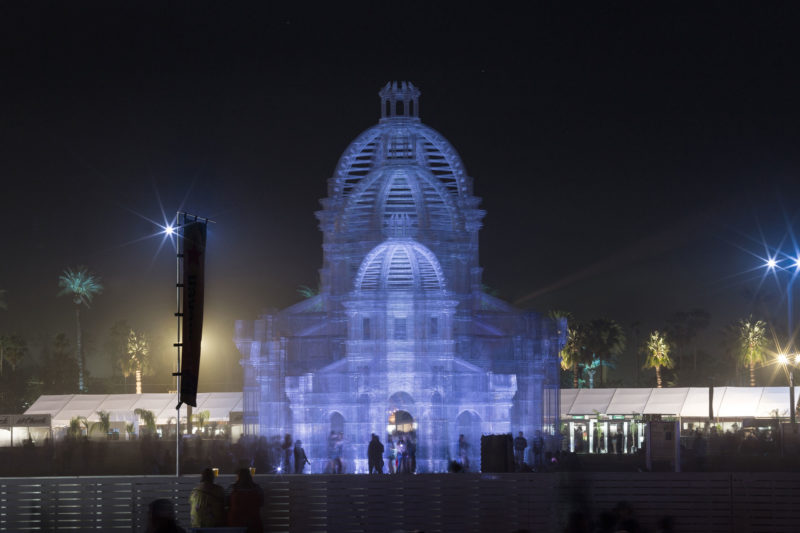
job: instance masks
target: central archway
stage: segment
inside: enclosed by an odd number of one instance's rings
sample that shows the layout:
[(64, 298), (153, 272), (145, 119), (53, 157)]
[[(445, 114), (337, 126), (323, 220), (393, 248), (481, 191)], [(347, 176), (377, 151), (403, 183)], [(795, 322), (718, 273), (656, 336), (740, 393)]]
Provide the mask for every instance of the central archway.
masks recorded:
[(417, 424), (410, 412), (400, 409), (394, 409), (389, 412), (387, 421), (388, 445), (394, 452), (390, 454), (390, 462), (394, 463), (389, 466), (389, 472), (410, 473), (416, 472), (416, 458), (418, 442), (417, 433)]
[(392, 436), (401, 436), (406, 434), (410, 434), (416, 430), (417, 425), (412, 415), (408, 411), (402, 410), (390, 411), (388, 418), (387, 433)]

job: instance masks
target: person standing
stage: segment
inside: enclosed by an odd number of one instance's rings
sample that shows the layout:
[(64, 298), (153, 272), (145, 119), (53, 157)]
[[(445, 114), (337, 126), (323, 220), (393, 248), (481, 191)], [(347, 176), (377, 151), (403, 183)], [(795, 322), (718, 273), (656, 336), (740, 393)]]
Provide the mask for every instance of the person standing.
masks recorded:
[(469, 471), (469, 445), (466, 440), (464, 434), (460, 434), (458, 444), (459, 458), (464, 472)]
[(225, 526), (225, 517), (224, 508), (225, 498), (224, 489), (220, 486), (214, 483), (215, 477), (212, 468), (205, 468), (201, 475), (201, 483), (193, 488), (189, 499), (190, 503), (191, 528), (220, 527)]
[(395, 468), (396, 450), (394, 442), (390, 434), (387, 438), (386, 456), (388, 460), (388, 470), (389, 474), (395, 474)]
[(541, 430), (537, 430), (532, 444), (534, 459), (534, 469), (538, 470), (543, 467), (543, 461), (544, 441)]
[(294, 474), (303, 474), (304, 466), (307, 464), (311, 464), (307, 457), (300, 440), (296, 440), (294, 447)]
[(406, 451), (407, 459), (407, 473), (416, 473), (416, 444), (415, 435), (412, 434), (408, 437), (407, 442), (407, 453)]
[(254, 482), (248, 468), (242, 468), (237, 473), (237, 481), (230, 487), (228, 521), (228, 527), (245, 527), (248, 533), (260, 533), (264, 530), (261, 518), (261, 508), (264, 504), (264, 495), (261, 487)]
[(291, 434), (285, 434), (284, 441), (281, 446), (283, 453), (283, 466), (282, 471), (285, 473), (290, 473), (291, 471), (292, 442), (292, 438)]
[(406, 473), (405, 467), (406, 455), (406, 447), (405, 440), (401, 437), (397, 443), (397, 448), (396, 452), (397, 458), (397, 466), (396, 473)]
[(368, 446), (368, 473), (371, 474), (375, 472), (379, 474), (383, 474), (383, 459), (384, 447), (377, 435), (373, 433), (371, 436), (371, 440)]
[(520, 431), (517, 436), (514, 440), (514, 449), (515, 463), (517, 471), (522, 471), (524, 464), (524, 454), (527, 447), (527, 441), (524, 437), (522, 431)]

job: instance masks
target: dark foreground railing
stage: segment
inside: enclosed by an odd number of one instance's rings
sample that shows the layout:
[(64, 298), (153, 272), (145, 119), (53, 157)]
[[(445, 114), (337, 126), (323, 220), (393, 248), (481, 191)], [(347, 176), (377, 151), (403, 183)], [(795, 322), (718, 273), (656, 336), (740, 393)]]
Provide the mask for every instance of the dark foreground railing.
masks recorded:
[[(800, 473), (585, 473), (515, 474), (460, 474), (389, 476), (342, 475), (256, 476), (256, 480), (264, 489), (267, 504), (262, 512), (266, 531), (483, 531), (502, 532), (522, 529), (539, 532), (562, 531), (571, 513), (582, 513), (592, 520), (621, 501), (629, 502), (639, 524), (654, 532), (660, 517), (673, 516), (676, 532), (792, 532), (800, 530)], [(189, 529), (188, 496), (198, 477), (144, 476), (120, 476), (116, 477), (0, 478), (0, 531), (109, 530), (144, 532), (147, 504), (158, 497), (174, 500), (180, 524)], [(219, 483), (226, 486), (233, 481), (232, 476), (220, 476)]]

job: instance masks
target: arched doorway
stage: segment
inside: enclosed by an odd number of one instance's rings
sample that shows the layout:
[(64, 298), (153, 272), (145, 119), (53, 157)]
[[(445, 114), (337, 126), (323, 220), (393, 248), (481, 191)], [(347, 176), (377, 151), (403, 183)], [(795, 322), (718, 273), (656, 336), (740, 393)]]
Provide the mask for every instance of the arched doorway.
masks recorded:
[(464, 455), (469, 463), (465, 465), (469, 471), (477, 472), (480, 471), (480, 450), (482, 430), (481, 429), (481, 418), (475, 413), (471, 411), (463, 411), (458, 416), (456, 420), (456, 429), (459, 436), (459, 441), (456, 445), (456, 456), (464, 464)]
[(418, 441), (417, 434), (417, 424), (412, 415), (407, 411), (400, 409), (396, 409), (389, 412), (387, 423), (387, 432), (391, 440), (390, 447), (394, 446), (395, 450), (395, 464), (389, 466), (390, 474), (393, 470), (402, 473), (412, 473), (416, 471), (416, 457)]

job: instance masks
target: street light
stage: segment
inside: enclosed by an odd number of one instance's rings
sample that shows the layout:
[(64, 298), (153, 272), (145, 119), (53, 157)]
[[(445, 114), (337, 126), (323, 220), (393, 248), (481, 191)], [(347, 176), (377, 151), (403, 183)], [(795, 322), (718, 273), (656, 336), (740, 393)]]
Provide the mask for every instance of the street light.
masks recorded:
[(778, 356), (778, 361), (788, 372), (790, 402), (790, 406), (789, 410), (790, 414), (790, 419), (793, 429), (796, 423), (795, 412), (795, 396), (793, 378), (794, 366), (800, 364), (800, 353), (796, 354), (790, 354), (780, 353)]

